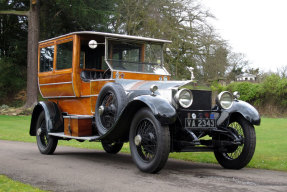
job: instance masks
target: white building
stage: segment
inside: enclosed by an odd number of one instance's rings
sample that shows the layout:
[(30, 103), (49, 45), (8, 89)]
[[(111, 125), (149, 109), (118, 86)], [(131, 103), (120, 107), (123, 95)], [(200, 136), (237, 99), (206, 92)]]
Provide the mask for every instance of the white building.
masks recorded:
[(251, 74), (247, 73), (246, 73), (236, 76), (236, 81), (256, 81), (256, 75)]

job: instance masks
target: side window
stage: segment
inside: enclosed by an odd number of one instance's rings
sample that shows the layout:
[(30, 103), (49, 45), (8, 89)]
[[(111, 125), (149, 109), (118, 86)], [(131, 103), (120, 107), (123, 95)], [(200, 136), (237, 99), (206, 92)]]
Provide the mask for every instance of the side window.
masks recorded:
[(40, 72), (44, 72), (53, 71), (53, 67), (54, 53), (54, 46), (50, 46), (50, 47), (41, 48), (40, 51)]
[(73, 46), (73, 42), (71, 41), (69, 42), (57, 45), (57, 57), (56, 68), (57, 70), (66, 69), (72, 68), (72, 60)]

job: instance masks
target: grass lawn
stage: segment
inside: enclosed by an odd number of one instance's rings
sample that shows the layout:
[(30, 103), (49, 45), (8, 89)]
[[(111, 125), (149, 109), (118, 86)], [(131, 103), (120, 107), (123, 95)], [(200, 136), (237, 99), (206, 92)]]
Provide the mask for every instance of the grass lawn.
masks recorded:
[(5, 176), (1, 175), (0, 176), (0, 192), (15, 192), (19, 191), (24, 192), (45, 192), (41, 190), (26, 184), (21, 183), (16, 181), (14, 181)]
[[(256, 149), (255, 154), (248, 166), (249, 167), (267, 169), (280, 170), (287, 171), (287, 137), (287, 119), (279, 118), (262, 118), (261, 126), (255, 127), (257, 139)], [(9, 140), (29, 142), (35, 142), (36, 138), (29, 136), (30, 116), (0, 116), (0, 140)], [(191, 161), (200, 162), (217, 163), (213, 153), (207, 152), (209, 153), (203, 152), (199, 153), (171, 153), (169, 157), (177, 159), (181, 159)], [(100, 142), (83, 142), (81, 143), (74, 140), (69, 141), (60, 141), (59, 144), (61, 145), (77, 147), (81, 148), (102, 149)], [(129, 152), (129, 148), (128, 144), (125, 144), (121, 152)]]

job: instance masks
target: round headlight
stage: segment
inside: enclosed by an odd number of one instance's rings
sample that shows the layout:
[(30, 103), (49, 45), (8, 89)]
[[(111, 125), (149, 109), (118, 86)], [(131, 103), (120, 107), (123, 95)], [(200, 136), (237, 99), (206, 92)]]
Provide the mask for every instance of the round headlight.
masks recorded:
[(219, 94), (218, 95), (216, 99), (216, 100), (217, 106), (218, 104), (221, 108), (225, 109), (229, 109), (232, 105), (233, 103), (233, 99), (232, 94), (227, 91), (224, 91)]
[(187, 108), (191, 106), (193, 101), (193, 96), (191, 91), (187, 89), (182, 89), (178, 91), (175, 96), (175, 100), (179, 103), (178, 104), (184, 108)]

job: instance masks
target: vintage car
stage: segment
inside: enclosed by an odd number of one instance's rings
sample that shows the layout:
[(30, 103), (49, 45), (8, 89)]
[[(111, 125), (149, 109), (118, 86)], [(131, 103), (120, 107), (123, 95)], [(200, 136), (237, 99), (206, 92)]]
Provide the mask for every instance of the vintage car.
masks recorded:
[(240, 169), (248, 164), (254, 154), (256, 139), (254, 125), (260, 125), (260, 115), (254, 107), (243, 101), (238, 100), (239, 94), (225, 91), (218, 94), (214, 106), (212, 106), (212, 92), (185, 88), (193, 81), (171, 81), (169, 74), (163, 65), (163, 44), (171, 42), (166, 40), (108, 33), (83, 31), (75, 32), (40, 42), (38, 50), (38, 84), (41, 95), (48, 100), (39, 102), (33, 110), (30, 129), (30, 135), (36, 137), (38, 147), (41, 154), (52, 154), (56, 149), (58, 140), (99, 141), (107, 153), (118, 153), (125, 142), (129, 142), (130, 149), (133, 161), (142, 172), (155, 173), (161, 170), (166, 163), (170, 152), (213, 152), (220, 165), (230, 169)]

